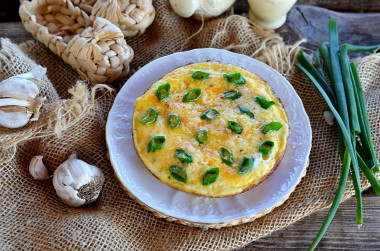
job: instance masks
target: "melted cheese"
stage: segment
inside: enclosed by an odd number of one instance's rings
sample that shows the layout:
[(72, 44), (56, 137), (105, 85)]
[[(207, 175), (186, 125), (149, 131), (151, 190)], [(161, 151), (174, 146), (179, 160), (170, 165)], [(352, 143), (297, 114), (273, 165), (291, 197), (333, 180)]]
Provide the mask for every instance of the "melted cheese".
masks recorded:
[[(133, 133), (135, 148), (141, 160), (154, 176), (163, 182), (176, 189), (194, 194), (213, 197), (220, 197), (234, 195), (245, 191), (259, 183), (272, 173), (284, 154), (289, 133), (287, 115), (282, 105), (269, 86), (256, 75), (236, 66), (213, 63), (200, 63), (179, 68), (166, 75), (158, 81), (142, 96), (136, 100), (133, 118)], [(184, 168), (188, 175), (187, 184), (177, 181), (169, 174), (170, 165), (176, 165)], [(202, 175), (208, 168), (218, 167), (220, 171), (219, 177), (214, 183), (204, 186), (202, 182)], [(165, 145), (156, 151), (148, 153), (147, 149), (150, 139), (156, 135), (166, 135)], [(243, 158), (248, 156), (254, 158), (254, 168), (246, 174), (237, 174), (238, 167)], [(155, 122), (151, 124), (141, 124), (139, 121), (150, 107), (156, 108), (159, 114)], [(240, 72), (247, 82), (243, 85), (234, 85), (229, 83), (224, 79), (223, 74), (230, 74)], [(278, 131), (264, 135), (261, 131), (263, 125), (273, 121), (279, 122), (284, 126)], [(182, 148), (191, 154), (193, 162), (189, 164), (182, 163), (175, 155), (175, 149)], [(230, 166), (223, 163), (220, 157), (220, 150), (222, 146), (232, 151), (234, 163)], [(199, 99), (193, 102), (182, 102), (183, 96), (193, 88), (198, 88), (202, 91)], [(167, 125), (167, 119), (170, 113), (178, 113), (182, 124), (177, 128), (171, 130)], [(267, 156), (263, 156), (258, 150), (259, 144), (265, 140), (270, 140), (274, 142), (274, 147)], [(159, 86), (166, 83), (170, 83), (169, 97), (159, 101), (156, 95), (156, 91)], [(212, 120), (201, 120), (201, 113), (213, 107), (221, 114)], [(196, 132), (201, 129), (208, 129), (208, 139), (206, 143), (201, 145), (195, 139)], [(276, 103), (268, 109), (263, 109), (255, 100), (255, 96), (261, 96)], [(230, 129), (227, 124), (228, 120), (236, 121), (242, 125), (243, 129), (242, 134), (237, 134)], [(207, 80), (203, 81), (192, 79), (191, 74), (200, 70), (210, 74)], [(232, 90), (238, 90), (242, 96), (234, 100), (225, 99), (223, 93)], [(254, 112), (256, 118), (252, 119), (239, 111), (239, 104)]]

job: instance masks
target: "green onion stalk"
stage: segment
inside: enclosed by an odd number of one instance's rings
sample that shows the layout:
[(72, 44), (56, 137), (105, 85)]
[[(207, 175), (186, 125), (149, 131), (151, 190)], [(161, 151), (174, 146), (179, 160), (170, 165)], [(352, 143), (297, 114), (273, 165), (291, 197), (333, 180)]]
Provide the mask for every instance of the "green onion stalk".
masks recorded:
[[(380, 45), (368, 46), (360, 46), (348, 44), (339, 45), (338, 28), (335, 20), (330, 20), (329, 25), (329, 42), (322, 42), (319, 46), (315, 54), (316, 67), (306, 58), (302, 51), (298, 54), (296, 67), (308, 77), (323, 97), (337, 121), (339, 127), (338, 130), (339, 153), (342, 160), (342, 168), (336, 193), (332, 204), (319, 232), (311, 245), (309, 249), (314, 250), (324, 235), (335, 214), (342, 199), (347, 182), (348, 176), (352, 179), (357, 202), (356, 219), (359, 227), (363, 222), (362, 204), (360, 174), (358, 170), (361, 170), (370, 183), (377, 195), (380, 195), (380, 184), (373, 173), (380, 171), (372, 140), (364, 95), (358, 73), (354, 63), (350, 63), (348, 51), (356, 52), (375, 51), (379, 49)], [(321, 57), (331, 84), (329, 85), (322, 66)]]

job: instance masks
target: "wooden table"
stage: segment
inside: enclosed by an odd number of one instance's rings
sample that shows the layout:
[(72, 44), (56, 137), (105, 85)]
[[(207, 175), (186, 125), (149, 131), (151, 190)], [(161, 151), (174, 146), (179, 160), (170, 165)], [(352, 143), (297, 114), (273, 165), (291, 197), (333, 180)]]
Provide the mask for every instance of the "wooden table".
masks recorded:
[[(313, 49), (322, 40), (327, 40), (327, 23), (329, 18), (334, 17), (339, 21), (339, 27), (342, 32), (341, 39), (347, 42), (365, 44), (373, 44), (380, 43), (380, 13), (352, 14), (341, 14), (308, 6), (296, 6), (289, 14), (287, 23), (277, 31), (290, 43), (304, 37), (308, 39), (306, 46)], [(356, 202), (353, 197), (341, 204), (337, 213), (325, 236), (317, 247), (321, 250), (327, 249), (362, 250), (380, 250), (380, 198), (368, 191), (363, 193), (364, 217), (364, 223), (360, 230), (356, 226), (355, 216)], [(287, 249), (307, 249), (316, 235), (327, 213), (327, 209), (306, 217), (285, 229), (272, 233), (271, 235), (253, 242), (238, 250), (245, 251), (251, 250), (272, 249), (280, 250)], [(316, 5), (341, 11), (360, 12), (380, 12), (380, 1), (370, 0), (342, 0), (338, 1), (318, 0), (303, 0), (297, 2), (312, 5)], [(23, 27), (20, 22), (0, 22), (0, 37), (8, 37), (17, 42), (22, 42), (33, 38)], [(236, 13), (242, 13), (248, 11), (248, 4), (242, 0), (238, 0), (235, 6)], [(4, 19), (4, 12), (0, 12), (0, 21), (17, 20), (17, 15), (11, 12), (6, 14), (10, 16), (9, 20)], [(1, 1), (0, 10), (6, 7), (5, 2), (16, 2), (14, 1)], [(14, 3), (7, 8), (14, 8)]]

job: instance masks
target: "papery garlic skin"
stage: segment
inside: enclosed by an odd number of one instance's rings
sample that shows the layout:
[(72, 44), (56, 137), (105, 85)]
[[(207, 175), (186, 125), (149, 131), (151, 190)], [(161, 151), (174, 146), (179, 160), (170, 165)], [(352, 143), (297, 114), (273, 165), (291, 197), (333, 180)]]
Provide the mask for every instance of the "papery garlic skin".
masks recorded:
[(170, 0), (170, 4), (173, 9), (179, 16), (187, 18), (193, 15), (197, 20), (213, 18), (220, 15), (224, 12), (231, 7), (235, 0)]
[(98, 168), (83, 161), (78, 159), (76, 153), (73, 153), (67, 160), (58, 167), (54, 173), (53, 184), (57, 194), (65, 204), (74, 207), (76, 207), (93, 202), (97, 199), (101, 191), (104, 181), (104, 176), (102, 171)]
[(33, 113), (28, 113), (26, 109), (25, 108), (25, 112), (16, 112), (2, 111), (0, 107), (0, 125), (4, 127), (11, 128), (18, 128), (23, 126), (27, 124), (29, 121), (32, 114)]
[(324, 115), (324, 118), (328, 125), (332, 125), (334, 124), (334, 120), (335, 118), (332, 112), (330, 111), (325, 111), (323, 117)]
[(0, 82), (0, 126), (11, 128), (18, 128), (24, 126), (30, 121), (34, 121), (38, 119), (40, 107), (42, 106), (44, 99), (40, 99), (36, 98), (39, 93), (39, 84), (41, 83), (41, 79), (46, 73), (46, 68), (38, 66), (30, 72), (17, 75), (4, 80)]
[(49, 178), (48, 172), (46, 167), (43, 163), (42, 160), (43, 156), (37, 156), (33, 157), (29, 165), (29, 171), (35, 180), (45, 180)]

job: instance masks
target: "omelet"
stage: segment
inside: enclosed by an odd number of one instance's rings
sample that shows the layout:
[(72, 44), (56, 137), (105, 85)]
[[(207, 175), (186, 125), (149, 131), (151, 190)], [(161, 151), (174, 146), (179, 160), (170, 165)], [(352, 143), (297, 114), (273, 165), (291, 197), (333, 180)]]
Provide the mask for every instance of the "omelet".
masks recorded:
[(281, 160), (286, 148), (289, 132), (288, 118), (285, 109), (270, 87), (258, 76), (242, 68), (232, 65), (226, 65), (213, 62), (208, 62), (188, 65), (174, 70), (163, 77), (149, 88), (143, 95), (136, 99), (133, 117), (133, 138), (136, 151), (142, 162), (151, 173), (162, 182), (178, 190), (192, 194), (210, 197), (222, 197), (235, 195), (243, 192), (257, 185), (269, 176), (275, 169)]

